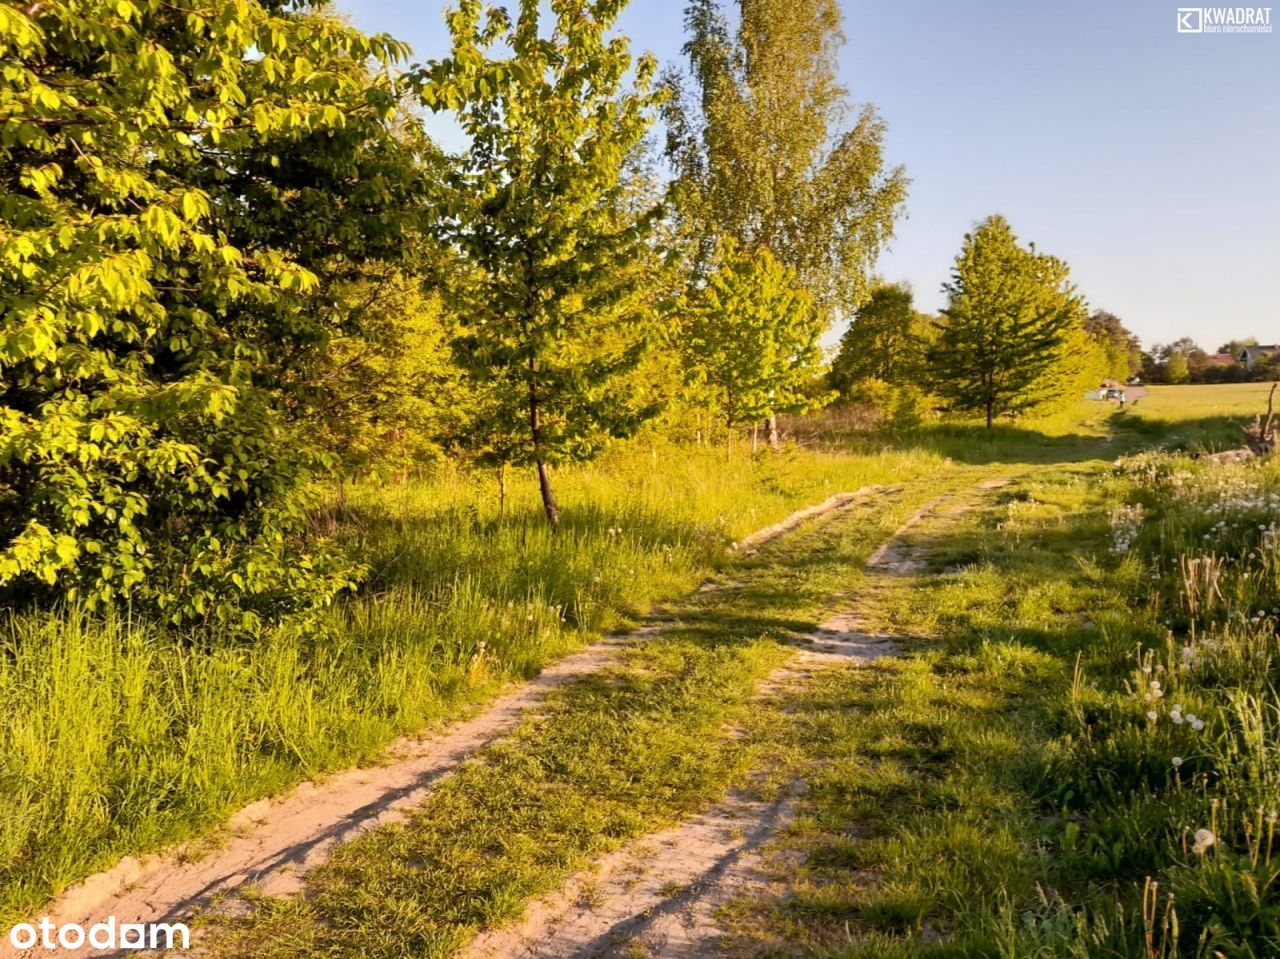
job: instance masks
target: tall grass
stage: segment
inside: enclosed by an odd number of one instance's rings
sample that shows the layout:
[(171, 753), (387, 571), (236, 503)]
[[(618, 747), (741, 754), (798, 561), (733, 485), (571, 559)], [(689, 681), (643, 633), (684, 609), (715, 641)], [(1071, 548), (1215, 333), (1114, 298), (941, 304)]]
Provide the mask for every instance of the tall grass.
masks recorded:
[[(1131, 649), (1124, 667), (1114, 664), (1110, 693), (1078, 683), (1074, 692), (1075, 730), (1058, 766), (1063, 789), (1076, 789), (1075, 805), (1092, 804), (1090, 839), (1095, 851), (1111, 847), (1117, 877), (1152, 877), (1146, 906), (1151, 953), (1262, 957), (1280, 954), (1280, 848), (1274, 840), (1280, 813), (1280, 577), (1280, 471), (1272, 461), (1245, 466), (1210, 465), (1181, 458), (1149, 454), (1120, 462), (1118, 485), (1128, 508), (1113, 513), (1114, 549), (1142, 567), (1149, 580), (1141, 598), (1164, 631), (1163, 637)], [(1133, 927), (1142, 905), (1131, 904), (1116, 915), (1103, 909), (1102, 925)]]
[(177, 634), (120, 613), (94, 618), (75, 608), (9, 616), (0, 632), (0, 922), (24, 915), (69, 883), (120, 858), (200, 834), (249, 801), (285, 790), (300, 780), (371, 759), (393, 738), (448, 718), (508, 681), (533, 674), (541, 665), (693, 585), (727, 559), (727, 547), (734, 539), (838, 490), (940, 472), (945, 462), (938, 454), (911, 451), (854, 454), (801, 452), (751, 457), (742, 450), (632, 445), (587, 468), (557, 471), (556, 480), (566, 519), (555, 536), (546, 528), (528, 478), (512, 476), (506, 511), (499, 514), (495, 478), (451, 472), (402, 485), (357, 487), (331, 510), (340, 534), (372, 570), (365, 588), (311, 625), (283, 625), (255, 644), (234, 644), (214, 634)]
[(1007, 918), (1002, 950), (1009, 956), (1266, 957), (1280, 955), (1280, 639), (1280, 526), (1280, 469), (1272, 462), (1223, 467), (1160, 452), (1122, 459), (1109, 485), (1112, 564), (1132, 609), (1126, 622), (1109, 624), (1102, 643), (1083, 652), (1056, 718), (1058, 736), (1050, 742), (1039, 797), (1060, 816), (1054, 879), (1069, 895)]
[(1045, 697), (1048, 713), (1043, 758), (1036, 761), (1030, 796), (1041, 811), (1040, 842), (1054, 853), (1037, 906), (1007, 904), (1002, 914), (968, 919), (1010, 956), (1225, 957), (1256, 959), (1280, 955), (1280, 698), (1280, 525), (1280, 470), (1274, 462), (1225, 467), (1166, 453), (1148, 453), (1120, 460), (1114, 474), (1099, 483), (1110, 507), (1110, 555), (1095, 558), (1117, 595), (1089, 608), (1101, 631), (1097, 641), (1076, 649), (1054, 638), (1059, 657), (1076, 656), (1071, 686)]

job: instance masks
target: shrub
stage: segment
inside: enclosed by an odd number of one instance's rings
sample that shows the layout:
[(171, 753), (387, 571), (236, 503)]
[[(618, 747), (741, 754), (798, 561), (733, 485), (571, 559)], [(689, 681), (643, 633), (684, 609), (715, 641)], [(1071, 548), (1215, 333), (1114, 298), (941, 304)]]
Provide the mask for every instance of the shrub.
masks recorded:
[(317, 307), (331, 278), (392, 247), (400, 224), (386, 212), (404, 206), (417, 181), (404, 161), (415, 146), (411, 137), (386, 134), (399, 99), (389, 77), (370, 75), (366, 62), (388, 63), (405, 50), (391, 39), (365, 37), (329, 15), (292, 11), (265, 0), (220, 5), (212, 18), (157, 2), (72, 0), (7, 9), (0, 22), (7, 77), (0, 93), (0, 224), (0, 311), (0, 600), (58, 595), (96, 606), (126, 598), (178, 624), (222, 619), (255, 629), (265, 616), (322, 602), (349, 581), (349, 572), (320, 546), (300, 547), (310, 477), (326, 460), (300, 419), (317, 355), (343, 318)]

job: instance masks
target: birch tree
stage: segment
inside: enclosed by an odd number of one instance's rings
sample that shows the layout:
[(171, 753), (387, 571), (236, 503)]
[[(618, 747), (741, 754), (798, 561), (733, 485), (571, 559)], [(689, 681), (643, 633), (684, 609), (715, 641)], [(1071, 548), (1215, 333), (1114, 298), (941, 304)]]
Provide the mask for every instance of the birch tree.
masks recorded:
[(714, 255), (722, 237), (731, 237), (744, 249), (767, 248), (784, 265), (793, 269), (828, 324), (836, 314), (852, 312), (866, 296), (874, 263), (887, 242), (905, 201), (907, 181), (903, 168), (888, 168), (882, 152), (886, 126), (871, 106), (852, 109), (847, 91), (837, 80), (837, 55), (844, 41), (837, 0), (738, 0), (739, 26), (733, 31), (718, 0), (694, 0), (686, 10), (688, 74), (668, 74), (672, 97), (664, 108), (669, 132), (668, 156), (678, 176), (675, 191), (678, 211), (693, 252), (693, 270), (702, 280), (715, 269)]

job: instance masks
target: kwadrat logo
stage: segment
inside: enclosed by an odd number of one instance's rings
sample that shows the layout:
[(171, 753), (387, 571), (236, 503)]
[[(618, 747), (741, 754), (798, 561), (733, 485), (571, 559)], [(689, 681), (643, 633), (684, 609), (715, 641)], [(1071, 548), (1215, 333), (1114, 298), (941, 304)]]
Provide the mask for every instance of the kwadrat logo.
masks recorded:
[(115, 917), (110, 917), (89, 927), (87, 931), (83, 926), (73, 923), (58, 925), (45, 916), (37, 923), (20, 923), (10, 930), (8, 943), (18, 950), (31, 950), (39, 947), (52, 951), (91, 948), (97, 950), (189, 950), (189, 929), (183, 923), (118, 923)]
[(1196, 7), (1192, 8), (1177, 8), (1177, 33), (1272, 33), (1271, 7)]

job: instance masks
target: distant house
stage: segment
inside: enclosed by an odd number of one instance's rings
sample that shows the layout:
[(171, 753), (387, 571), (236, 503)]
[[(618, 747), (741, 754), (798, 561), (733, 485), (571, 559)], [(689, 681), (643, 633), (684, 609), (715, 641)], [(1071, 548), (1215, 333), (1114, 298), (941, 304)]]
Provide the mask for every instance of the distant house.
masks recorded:
[(1216, 353), (1209, 357), (1210, 361), (1215, 364), (1225, 366), (1233, 365), (1239, 361), (1237, 357), (1231, 353)]
[(1280, 351), (1280, 345), (1274, 344), (1272, 345), (1261, 345), (1243, 348), (1238, 361), (1248, 369), (1251, 370), (1258, 364)]

